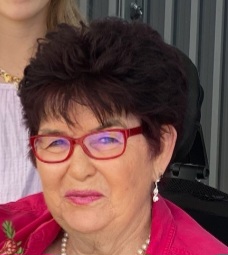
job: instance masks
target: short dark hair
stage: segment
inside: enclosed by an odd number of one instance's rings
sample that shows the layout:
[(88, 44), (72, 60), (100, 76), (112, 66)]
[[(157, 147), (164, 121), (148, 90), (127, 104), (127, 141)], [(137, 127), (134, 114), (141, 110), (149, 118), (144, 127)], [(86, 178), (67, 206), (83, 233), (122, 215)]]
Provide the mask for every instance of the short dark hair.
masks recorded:
[(155, 154), (159, 153), (160, 149), (161, 127), (165, 124), (174, 125), (180, 138), (186, 106), (186, 81), (184, 72), (181, 67), (181, 62), (176, 49), (164, 42), (159, 33), (147, 25), (140, 22), (128, 22), (122, 19), (109, 17), (104, 19), (92, 21), (88, 26), (82, 23), (79, 28), (64, 24), (59, 25), (56, 31), (48, 33), (45, 38), (38, 41), (38, 49), (35, 57), (31, 59), (30, 64), (25, 68), (24, 76), (19, 86), (19, 92), (23, 108), (25, 123), (31, 135), (37, 135), (41, 121), (50, 115), (57, 118), (62, 117), (68, 122), (72, 124), (69, 115), (69, 111), (73, 101), (89, 107), (102, 124), (106, 118), (116, 114), (132, 114), (140, 120), (143, 129), (143, 133)]

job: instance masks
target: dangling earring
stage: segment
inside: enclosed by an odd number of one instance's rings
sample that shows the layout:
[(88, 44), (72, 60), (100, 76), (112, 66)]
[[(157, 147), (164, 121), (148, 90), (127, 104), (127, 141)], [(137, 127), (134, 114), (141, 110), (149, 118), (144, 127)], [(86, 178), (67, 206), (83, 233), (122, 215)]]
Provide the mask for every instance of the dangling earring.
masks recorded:
[(158, 188), (158, 183), (160, 180), (159, 178), (156, 182), (155, 180), (155, 187), (153, 191), (153, 202), (157, 202), (159, 200), (158, 193), (159, 193)]

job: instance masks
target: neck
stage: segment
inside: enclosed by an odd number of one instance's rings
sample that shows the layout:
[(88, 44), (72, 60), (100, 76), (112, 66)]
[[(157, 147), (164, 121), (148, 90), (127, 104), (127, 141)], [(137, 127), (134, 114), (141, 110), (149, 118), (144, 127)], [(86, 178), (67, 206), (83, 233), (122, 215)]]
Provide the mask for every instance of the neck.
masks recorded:
[[(73, 251), (69, 249), (68, 244), (69, 235), (66, 233), (64, 233), (62, 238), (61, 245), (61, 255), (76, 254), (80, 255), (85, 254), (91, 254), (102, 255), (109, 254), (118, 255), (122, 254), (127, 255), (125, 254), (133, 255), (131, 254), (140, 255), (146, 255), (146, 251), (149, 245), (150, 241), (150, 235), (140, 244), (138, 245), (137, 249), (129, 243), (127, 243), (124, 245), (108, 251), (104, 251), (99, 248), (98, 250), (97, 247), (102, 247), (102, 244), (99, 244), (99, 246), (93, 246), (93, 250), (92, 250), (88, 253), (82, 252), (82, 253), (78, 251), (75, 254), (75, 250)], [(137, 241), (138, 240), (134, 240), (134, 245), (136, 245)], [(110, 240), (106, 240), (107, 243)]]
[(109, 254), (116, 255), (138, 255), (137, 251), (141, 248), (142, 244), (145, 244), (146, 240), (150, 234), (151, 217), (151, 213), (148, 211), (148, 215), (142, 214), (144, 215), (138, 215), (139, 217), (133, 221), (129, 221), (127, 227), (122, 227), (117, 223), (113, 225), (117, 227), (108, 228), (97, 233), (85, 234), (74, 233), (74, 232), (69, 233), (69, 238), (67, 244), (67, 250), (66, 254), (69, 255), (75, 254), (80, 255), (92, 254), (101, 255), (105, 255)]
[[(147, 248), (150, 242), (150, 236), (145, 237), (145, 239), (140, 242), (137, 241), (139, 240), (133, 240), (133, 242), (123, 242), (122, 245), (118, 246), (115, 245), (115, 246), (109, 249), (104, 248), (102, 243), (93, 243), (93, 244), (90, 249), (87, 245), (92, 245), (89, 243), (83, 242), (84, 247), (87, 247), (82, 249), (78, 248), (73, 249), (71, 244), (65, 234), (62, 239), (61, 245), (61, 249), (62, 253), (60, 254), (69, 255), (75, 254), (80, 255), (89, 255), (87, 254), (105, 255), (109, 254), (116, 255), (145, 255), (146, 253)], [(111, 242), (107, 238), (106, 242)]]
[(0, 16), (0, 67), (9, 73), (15, 76), (21, 77), (23, 73), (24, 68), (28, 63), (29, 59), (33, 56), (36, 50), (36, 42), (37, 38), (45, 36), (46, 30), (46, 24), (44, 19), (39, 19), (35, 20), (35, 19), (28, 21), (14, 21), (5, 19)]

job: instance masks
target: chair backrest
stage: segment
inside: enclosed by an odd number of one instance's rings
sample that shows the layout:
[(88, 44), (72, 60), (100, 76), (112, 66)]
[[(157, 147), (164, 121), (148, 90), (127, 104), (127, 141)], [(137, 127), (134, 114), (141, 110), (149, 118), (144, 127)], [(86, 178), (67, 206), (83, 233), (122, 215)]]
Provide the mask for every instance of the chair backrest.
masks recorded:
[(209, 169), (207, 156), (205, 146), (201, 125), (200, 121), (201, 115), (201, 108), (203, 100), (204, 94), (203, 89), (200, 83), (198, 72), (195, 66), (191, 60), (182, 52), (178, 50), (181, 59), (183, 64), (184, 69), (186, 73), (188, 89), (187, 106), (186, 115), (183, 126), (183, 133), (181, 139), (178, 140), (175, 148), (174, 155), (171, 163), (166, 172), (166, 176), (175, 178), (192, 179), (198, 178), (199, 179), (204, 179), (208, 177), (209, 173)]

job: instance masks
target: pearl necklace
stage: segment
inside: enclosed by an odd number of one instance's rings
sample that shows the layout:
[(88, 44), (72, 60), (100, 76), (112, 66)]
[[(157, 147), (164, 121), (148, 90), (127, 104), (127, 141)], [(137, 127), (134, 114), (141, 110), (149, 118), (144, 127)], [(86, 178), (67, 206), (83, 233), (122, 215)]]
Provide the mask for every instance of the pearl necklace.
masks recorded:
[(61, 246), (61, 255), (67, 255), (66, 251), (68, 238), (69, 238), (68, 233), (64, 232), (64, 235), (62, 239)]
[[(61, 248), (61, 255), (67, 255), (67, 251), (66, 253), (68, 238), (69, 238), (68, 233), (65, 232), (63, 238), (62, 237)], [(146, 240), (144, 244), (142, 244), (141, 248), (137, 250), (137, 254), (140, 255), (146, 254), (145, 253), (145, 252), (150, 242), (150, 235)]]

